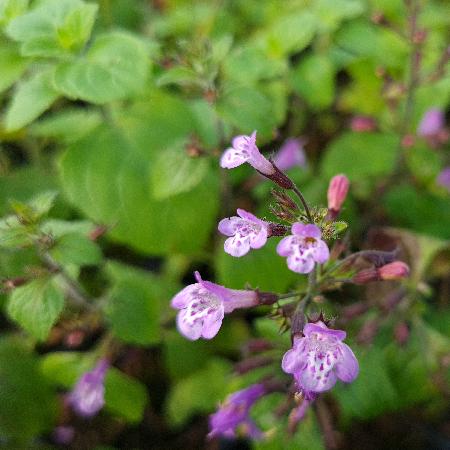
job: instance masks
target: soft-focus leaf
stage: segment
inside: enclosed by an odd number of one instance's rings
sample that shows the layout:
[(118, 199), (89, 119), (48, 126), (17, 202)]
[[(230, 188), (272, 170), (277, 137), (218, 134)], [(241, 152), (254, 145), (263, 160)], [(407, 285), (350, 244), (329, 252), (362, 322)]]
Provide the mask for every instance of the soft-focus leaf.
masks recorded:
[(7, 109), (5, 117), (5, 126), (7, 130), (12, 131), (21, 128), (31, 122), (51, 106), (53, 102), (57, 99), (59, 95), (52, 86), (53, 69), (51, 68), (46, 70), (36, 73), (30, 78), (22, 82), (18, 85), (13, 97)]
[(385, 176), (389, 175), (394, 165), (398, 148), (398, 137), (390, 134), (364, 133), (353, 133), (347, 132), (339, 137), (330, 144), (322, 161), (322, 172), (325, 177), (330, 178), (338, 173), (343, 173), (348, 176), (352, 183), (353, 192), (366, 196), (369, 189), (376, 177)]
[(12, 439), (5, 445), (9, 448), (34, 448), (33, 444), (29, 440), (49, 431), (53, 428), (57, 412), (56, 395), (43, 376), (39, 373), (37, 358), (31, 354), (24, 344), (17, 339), (3, 337), (0, 341), (0, 400), (1, 404), (0, 413), (0, 434), (3, 438)]
[[(220, 245), (217, 251), (216, 267), (220, 284), (233, 288), (240, 289), (244, 289), (247, 284), (254, 288), (275, 292), (282, 292), (292, 285), (298, 277), (291, 271), (287, 267), (285, 258), (276, 255), (275, 248), (277, 244), (274, 237), (261, 249), (251, 251), (243, 257), (237, 258), (231, 256), (224, 252), (222, 245)], [(222, 242), (226, 238), (222, 236)]]
[(56, 321), (64, 306), (64, 297), (61, 291), (54, 286), (51, 279), (41, 278), (30, 282), (23, 286), (14, 289), (10, 297), (7, 309), (9, 316), (28, 332), (34, 336), (37, 340), (45, 340), (51, 328)]
[(0, 25), (3, 26), (13, 19), (17, 16), (23, 14), (26, 10), (29, 4), (29, 0), (0, 0)]
[(54, 57), (63, 56), (68, 52), (80, 49), (88, 39), (94, 22), (97, 9), (97, 5), (76, 0), (43, 0), (37, 4), (35, 8), (11, 21), (7, 29), (8, 36), (21, 43), (21, 53), (25, 56)]
[(76, 233), (70, 233), (64, 235), (57, 239), (55, 244), (52, 248), (50, 252), (54, 259), (63, 265), (70, 264), (74, 264), (78, 266), (91, 265), (99, 264), (102, 259), (102, 255), (100, 249), (97, 244), (84, 235)]
[(212, 359), (208, 362), (207, 366), (188, 377), (178, 382), (170, 393), (167, 404), (167, 411), (170, 418), (175, 425), (180, 425), (194, 414), (211, 412), (215, 408), (219, 401), (224, 399), (226, 392), (226, 386), (224, 380), (229, 372), (229, 366), (225, 361), (217, 359)]
[(127, 422), (136, 423), (141, 422), (144, 412), (144, 410), (148, 402), (148, 395), (145, 386), (137, 380), (126, 375), (120, 371), (114, 368), (110, 368), (107, 373), (105, 381), (105, 406), (107, 410), (114, 414), (124, 418)]
[(6, 45), (0, 44), (0, 70), (2, 74), (0, 78), (0, 92), (1, 92), (10, 87), (13, 83), (17, 81), (26, 69), (29, 63), (29, 61), (19, 55), (15, 47), (11, 45)]
[(176, 146), (159, 154), (154, 164), (150, 181), (152, 196), (157, 200), (163, 200), (167, 198), (184, 192), (189, 191), (200, 183), (206, 174), (208, 167), (208, 162), (206, 159), (192, 158), (187, 155), (183, 145)]
[(149, 71), (149, 60), (145, 46), (142, 41), (133, 35), (122, 32), (112, 32), (98, 37), (84, 56), (75, 61), (61, 63), (56, 69), (54, 81), (56, 89), (66, 96), (75, 99), (80, 99), (99, 104), (128, 97), (137, 94), (143, 87)]
[(334, 68), (329, 58), (323, 55), (316, 55), (314, 54), (302, 59), (299, 64), (294, 70), (292, 79), (293, 87), (308, 103), (313, 108), (318, 109), (322, 109), (330, 106), (334, 99), (335, 95)]
[(173, 289), (165, 285), (162, 280), (151, 273), (137, 270), (117, 263), (108, 263), (107, 271), (112, 281), (112, 289), (107, 310), (107, 316), (110, 322), (113, 333), (125, 342), (143, 345), (156, 344), (161, 338), (161, 312), (173, 293)]

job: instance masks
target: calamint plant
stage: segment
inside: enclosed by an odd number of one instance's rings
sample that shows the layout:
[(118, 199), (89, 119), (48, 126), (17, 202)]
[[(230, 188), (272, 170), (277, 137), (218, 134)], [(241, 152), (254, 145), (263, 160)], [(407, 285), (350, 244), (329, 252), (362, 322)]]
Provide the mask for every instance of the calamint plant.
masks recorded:
[[(266, 158), (256, 146), (256, 130), (250, 136), (242, 135), (234, 138), (231, 146), (222, 155), (220, 164), (223, 168), (232, 169), (246, 163), (281, 188), (272, 192), (275, 202), (272, 208), (276, 221), (262, 219), (243, 209), (237, 209), (237, 215), (222, 219), (218, 225), (218, 231), (225, 236), (224, 251), (230, 255), (239, 258), (266, 245), (268, 239), (282, 237), (272, 258), (285, 257), (289, 269), (299, 275), (299, 291), (287, 293), (262, 292), (257, 289), (234, 290), (202, 279), (199, 272), (195, 272), (196, 283), (187, 286), (172, 299), (171, 306), (177, 310), (177, 328), (184, 337), (191, 340), (214, 338), (219, 332), (225, 315), (239, 309), (263, 307), (270, 320), (278, 320), (281, 324), (280, 332), (290, 332), (292, 346), (279, 353), (278, 358), (264, 357), (264, 352), (273, 355), (274, 345), (268, 341), (263, 343), (256, 360), (242, 361), (243, 373), (268, 365), (270, 372), (253, 384), (230, 395), (211, 417), (209, 437), (234, 437), (241, 435), (260, 440), (266, 435), (250, 417), (253, 404), (275, 392), (286, 394), (290, 426), (294, 427), (302, 420), (310, 406), (320, 400), (320, 395), (334, 387), (338, 379), (345, 383), (351, 383), (357, 378), (359, 371), (358, 360), (350, 347), (345, 342), (346, 332), (335, 328), (335, 318), (326, 317), (319, 304), (327, 301), (327, 292), (339, 288), (343, 283), (362, 284), (383, 280), (397, 280), (409, 276), (409, 269), (406, 263), (395, 260), (396, 252), (369, 250), (349, 254), (348, 245), (341, 236), (348, 226), (345, 222), (337, 221), (349, 189), (349, 180), (344, 174), (338, 174), (330, 180), (327, 196), (327, 208), (309, 205), (299, 188), (282, 169), (303, 165), (301, 146), (298, 140), (288, 140), (277, 156), (281, 167), (271, 158)], [(367, 260), (369, 266), (361, 269), (359, 259)], [(307, 276), (306, 283), (301, 281), (300, 276)], [(297, 201), (292, 198), (290, 191), (297, 196)]]

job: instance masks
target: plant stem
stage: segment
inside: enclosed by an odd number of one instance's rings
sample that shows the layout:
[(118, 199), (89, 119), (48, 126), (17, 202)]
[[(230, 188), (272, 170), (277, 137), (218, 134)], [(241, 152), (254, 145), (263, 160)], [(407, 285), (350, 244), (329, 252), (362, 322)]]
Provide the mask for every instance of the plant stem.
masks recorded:
[(309, 207), (304, 197), (296, 185), (294, 185), (294, 186), (292, 189), (299, 198), (305, 210), (305, 212), (309, 222), (313, 224), (313, 220), (310, 211)]

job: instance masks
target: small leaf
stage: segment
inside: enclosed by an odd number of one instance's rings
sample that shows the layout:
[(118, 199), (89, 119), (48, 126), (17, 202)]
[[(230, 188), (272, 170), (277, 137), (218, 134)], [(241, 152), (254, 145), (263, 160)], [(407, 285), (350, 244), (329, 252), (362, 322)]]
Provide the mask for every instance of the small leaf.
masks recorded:
[(30, 282), (24, 286), (14, 289), (9, 299), (7, 307), (7, 311), (10, 317), (37, 339), (42, 341), (46, 339), (50, 330), (59, 317), (64, 305), (64, 297), (61, 291), (54, 286), (51, 279), (41, 278)]
[(170, 393), (167, 404), (168, 415), (175, 425), (180, 425), (191, 416), (197, 413), (204, 413), (211, 412), (221, 400), (225, 397), (227, 388), (224, 380), (229, 372), (230, 366), (223, 360), (213, 359), (208, 362), (207, 366), (188, 377), (178, 382), (174, 387)]
[(173, 292), (159, 278), (152, 274), (134, 269), (118, 263), (108, 263), (107, 272), (113, 283), (106, 314), (111, 324), (111, 329), (115, 335), (126, 342), (143, 345), (155, 344), (161, 340), (161, 329), (160, 318), (162, 310), (162, 304), (167, 302)]
[(90, 35), (98, 6), (94, 4), (88, 4), (78, 0), (42, 0), (35, 8), (11, 21), (7, 29), (8, 36), (21, 43), (21, 52), (23, 56), (44, 57), (58, 57), (65, 56), (68, 52), (82, 48)]
[(132, 423), (137, 423), (141, 421), (144, 413), (144, 410), (149, 400), (146, 388), (141, 382), (128, 376), (114, 368), (110, 368), (107, 373), (105, 381), (105, 405), (106, 409)]
[(16, 216), (8, 216), (0, 220), (0, 247), (7, 248), (14, 248), (26, 246), (32, 244), (31, 238), (26, 228), (21, 224)]
[(208, 167), (208, 161), (204, 158), (192, 158), (187, 155), (183, 145), (171, 148), (159, 153), (153, 167), (150, 181), (152, 196), (157, 200), (162, 200), (177, 194), (189, 191), (200, 183), (206, 174)]
[(57, 240), (55, 245), (50, 252), (54, 259), (63, 265), (68, 264), (74, 264), (78, 266), (91, 265), (95, 265), (100, 263), (102, 259), (102, 254), (97, 244), (84, 235), (76, 233), (71, 233), (62, 236)]
[(46, 191), (35, 196), (28, 204), (39, 218), (48, 213), (53, 206), (55, 202), (56, 198), (58, 194), (56, 191)]
[(53, 68), (35, 74), (27, 80), (20, 83), (17, 88), (9, 105), (6, 111), (5, 120), (5, 126), (8, 131), (13, 131), (21, 128), (31, 122), (51, 106), (54, 101), (58, 98), (59, 94), (54, 90), (52, 86)]
[(164, 72), (161, 76), (159, 76), (156, 82), (158, 86), (163, 86), (171, 84), (174, 84), (182, 86), (189, 85), (196, 85), (200, 81), (199, 77), (193, 70), (186, 67), (181, 66), (177, 66), (169, 69)]
[(0, 92), (4, 91), (17, 81), (29, 65), (29, 61), (26, 59), (20, 56), (15, 47), (16, 46), (8, 45), (2, 43), (0, 46), (0, 72), (2, 75), (0, 78)]
[(80, 99), (99, 104), (127, 97), (134, 95), (142, 89), (147, 79), (149, 68), (149, 59), (146, 48), (142, 41), (130, 34), (122, 32), (112, 32), (98, 37), (88, 51), (86, 55), (75, 61), (61, 63), (56, 69), (54, 81), (56, 89), (68, 97), (75, 99)]
[(292, 76), (292, 81), (293, 87), (308, 103), (313, 109), (323, 109), (329, 107), (334, 100), (335, 92), (334, 67), (329, 58), (323, 55), (317, 54), (312, 54), (302, 59), (298, 65), (294, 69)]

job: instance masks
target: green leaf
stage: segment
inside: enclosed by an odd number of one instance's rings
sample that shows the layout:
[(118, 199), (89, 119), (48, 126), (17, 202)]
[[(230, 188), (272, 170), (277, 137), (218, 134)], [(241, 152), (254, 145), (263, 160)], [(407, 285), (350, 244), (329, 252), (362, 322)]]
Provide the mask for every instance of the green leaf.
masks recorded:
[(54, 101), (58, 98), (59, 94), (54, 90), (52, 86), (53, 68), (51, 68), (37, 73), (27, 80), (20, 83), (17, 88), (9, 105), (6, 111), (5, 120), (5, 126), (8, 131), (13, 131), (21, 128), (31, 122), (51, 106)]
[(62, 63), (57, 66), (54, 80), (55, 88), (66, 96), (75, 99), (80, 99), (100, 104), (136, 95), (143, 88), (148, 76), (150, 62), (145, 45), (142, 41), (133, 35), (122, 32), (111, 32), (99, 36), (84, 56), (75, 61)]
[(193, 115), (194, 125), (196, 133), (204, 146), (207, 148), (214, 148), (219, 145), (220, 135), (218, 129), (219, 119), (214, 107), (209, 103), (202, 99), (192, 101), (189, 105)]
[(29, 61), (19, 55), (15, 46), (0, 43), (0, 70), (2, 74), (0, 81), (0, 92), (4, 91), (17, 81), (29, 65)]
[(0, 25), (3, 26), (16, 17), (24, 13), (27, 9), (30, 0), (0, 0)]
[(191, 69), (186, 67), (180, 66), (170, 68), (162, 73), (162, 75), (158, 77), (157, 82), (156, 82), (158, 86), (163, 86), (171, 84), (174, 84), (182, 86), (187, 85), (195, 85), (199, 83), (200, 78), (198, 74)]
[(385, 356), (382, 350), (375, 347), (369, 351), (357, 354), (361, 371), (355, 381), (347, 385), (340, 383), (337, 384), (333, 391), (337, 397), (340, 405), (344, 421), (348, 423), (353, 419), (369, 419), (380, 415), (385, 412), (396, 410), (399, 406), (399, 399), (398, 394), (387, 370)]
[(33, 197), (27, 204), (32, 208), (33, 211), (39, 218), (43, 216), (48, 213), (53, 206), (55, 202), (56, 198), (58, 194), (56, 191), (45, 191)]
[(29, 352), (24, 343), (17, 339), (3, 337), (0, 341), (0, 401), (1, 405), (0, 412), (0, 434), (3, 438), (7, 438), (7, 448), (34, 448), (34, 444), (29, 440), (50, 431), (54, 427), (57, 413), (57, 403), (56, 394), (47, 381), (39, 372), (37, 358)]
[(185, 192), (189, 191), (199, 184), (205, 176), (208, 169), (208, 161), (204, 158), (193, 158), (188, 156), (183, 144), (177, 145), (160, 153), (155, 160), (150, 180), (151, 191), (155, 200), (163, 200), (169, 197)]
[(417, 144), (406, 153), (406, 164), (415, 178), (426, 185), (434, 185), (436, 179), (442, 168), (442, 159), (438, 153), (429, 149), (425, 144)]
[(334, 68), (329, 58), (323, 55), (317, 54), (312, 54), (302, 59), (298, 65), (294, 69), (292, 76), (292, 83), (293, 87), (307, 102), (313, 109), (324, 109), (330, 106), (334, 100), (335, 92)]
[(51, 138), (62, 141), (64, 143), (72, 143), (83, 137), (94, 129), (102, 122), (102, 118), (100, 112), (83, 108), (66, 108), (62, 111), (49, 115), (44, 118), (32, 124), (29, 129), (30, 133), (36, 137)]
[(105, 381), (105, 406), (107, 410), (114, 414), (124, 418), (127, 422), (136, 423), (140, 422), (143, 417), (144, 411), (149, 399), (146, 387), (141, 382), (126, 375), (120, 371), (114, 368), (110, 368), (107, 373)]
[[(126, 129), (129, 134), (126, 138), (119, 132), (103, 128), (72, 145), (62, 157), (60, 164), (60, 179), (64, 190), (70, 201), (96, 222), (114, 226), (109, 234), (111, 238), (130, 245), (138, 250), (158, 255), (176, 252), (186, 253), (198, 251), (208, 238), (216, 219), (217, 209), (218, 181), (214, 170), (209, 171), (201, 183), (188, 192), (175, 195), (162, 201), (153, 198), (148, 181), (152, 176), (154, 153), (160, 146), (152, 144), (149, 136), (133, 129), (132, 125)], [(155, 137), (160, 140), (164, 135)]]
[(83, 47), (90, 35), (98, 6), (94, 4), (85, 3), (80, 0), (42, 0), (35, 8), (11, 21), (7, 29), (7, 34), (13, 39), (21, 43), (21, 52), (23, 56), (44, 57), (57, 57), (64, 56), (69, 52), (78, 50)]
[(363, 196), (367, 196), (376, 178), (389, 175), (393, 168), (398, 150), (398, 137), (390, 134), (372, 133), (354, 133), (348, 132), (341, 135), (330, 144), (322, 161), (322, 174), (329, 179), (337, 173), (343, 173), (348, 176), (352, 183), (352, 191), (358, 195)]
[(57, 239), (56, 243), (52, 248), (50, 252), (54, 259), (63, 265), (72, 264), (79, 266), (99, 264), (102, 260), (102, 254), (98, 245), (86, 236), (78, 233), (71, 233), (62, 236)]
[(258, 89), (251, 86), (238, 86), (230, 84), (224, 91), (217, 105), (217, 111), (224, 121), (235, 127), (240, 131), (248, 133), (256, 129), (261, 135), (270, 136), (277, 123), (276, 119), (272, 113), (272, 103), (268, 96)]
[(69, 388), (74, 385), (80, 376), (91, 369), (94, 364), (94, 360), (91, 354), (76, 352), (69, 352), (55, 351), (57, 352), (46, 353), (40, 360), (40, 371), (47, 380), (53, 384), (67, 388)]
[(37, 339), (42, 341), (46, 339), (50, 330), (58, 318), (64, 306), (64, 297), (61, 291), (54, 286), (51, 279), (41, 278), (30, 282), (24, 286), (14, 289), (9, 299), (7, 310), (9, 316), (28, 332)]
[(336, 30), (344, 19), (348, 19), (356, 17), (364, 12), (365, 6), (361, 0), (318, 0), (313, 3), (312, 12), (317, 19), (318, 27), (320, 32), (325, 33)]
[(307, 11), (301, 11), (297, 13), (290, 13), (284, 16), (278, 18), (266, 29), (261, 32), (256, 38), (256, 42), (268, 55), (281, 56), (287, 55), (298, 52), (305, 48), (313, 39), (316, 29), (316, 19), (313, 14)]
[[(438, 197), (423, 190), (418, 190), (411, 186), (407, 185), (400, 185), (392, 188), (382, 200), (389, 215), (393, 220), (395, 225), (409, 228), (417, 232), (431, 235), (439, 238), (446, 239), (450, 239), (450, 211), (448, 207), (448, 199)], [(429, 220), (431, 216), (434, 220)]]
[(151, 273), (138, 270), (116, 263), (108, 263), (106, 270), (112, 282), (112, 289), (106, 313), (114, 334), (125, 342), (142, 345), (156, 344), (161, 338), (161, 321), (162, 305), (167, 304), (173, 293), (173, 286), (169, 288), (161, 279)]
[(194, 414), (211, 412), (215, 408), (219, 401), (223, 400), (227, 391), (224, 381), (230, 370), (229, 364), (223, 360), (213, 359), (208, 362), (207, 366), (188, 377), (178, 382), (171, 391), (167, 403), (167, 412), (172, 422), (176, 425), (180, 425)]
[(216, 259), (216, 268), (218, 275), (219, 283), (237, 289), (244, 289), (248, 283), (252, 288), (257, 288), (268, 291), (283, 292), (299, 278), (291, 271), (287, 267), (285, 259), (276, 255), (275, 248), (278, 243), (271, 239), (262, 249), (250, 251), (244, 258), (235, 258), (224, 252), (222, 246), (219, 247)]
[(0, 220), (0, 247), (7, 248), (14, 248), (26, 246), (30, 245), (32, 243), (31, 238), (28, 231), (18, 219), (17, 216), (8, 216)]

